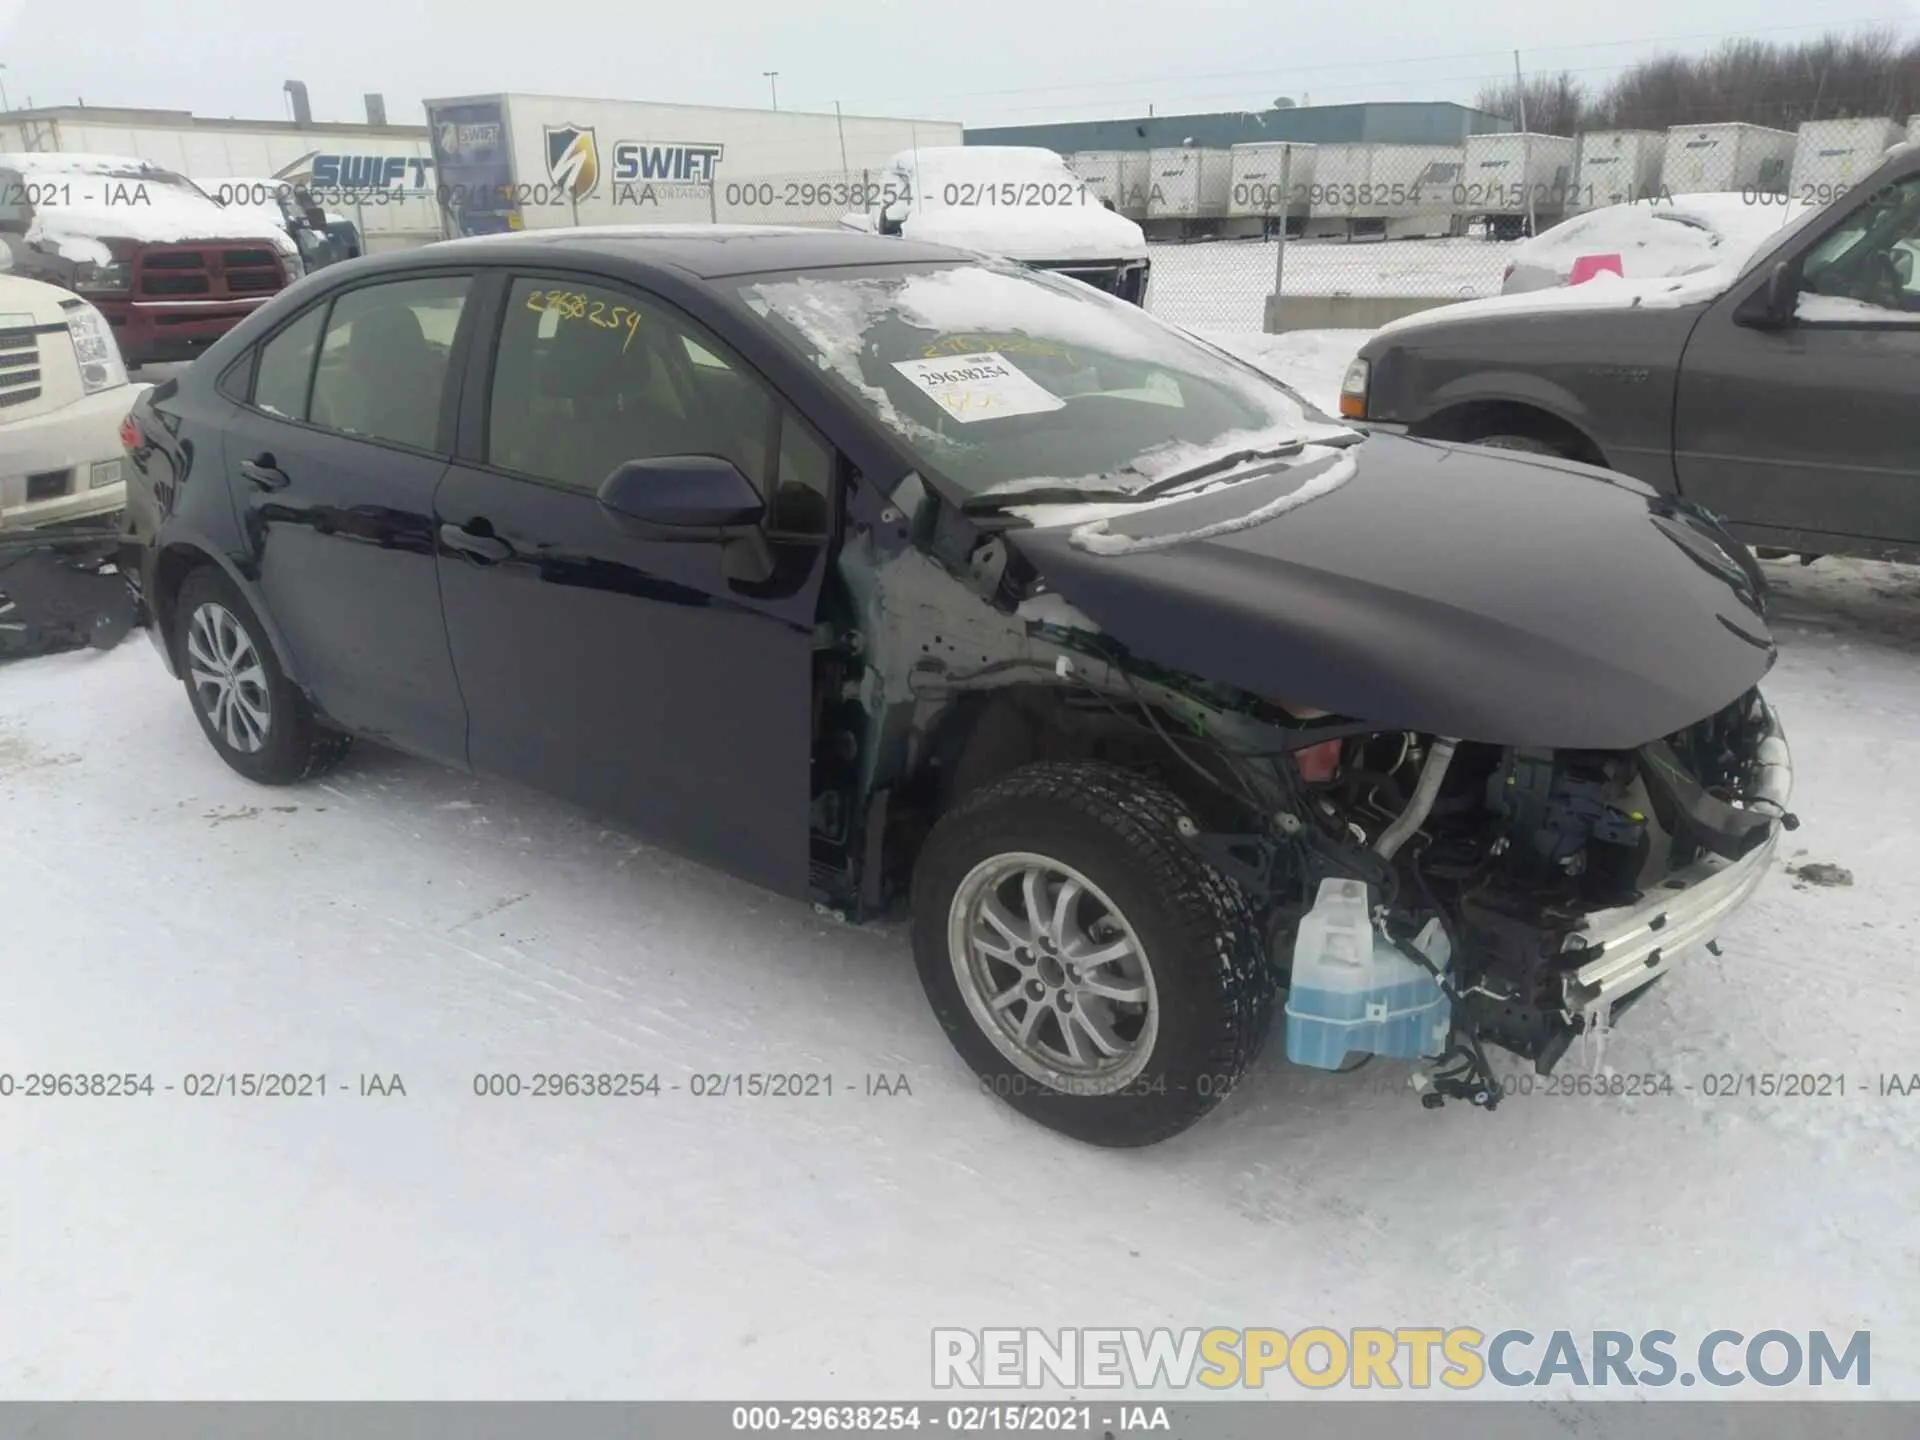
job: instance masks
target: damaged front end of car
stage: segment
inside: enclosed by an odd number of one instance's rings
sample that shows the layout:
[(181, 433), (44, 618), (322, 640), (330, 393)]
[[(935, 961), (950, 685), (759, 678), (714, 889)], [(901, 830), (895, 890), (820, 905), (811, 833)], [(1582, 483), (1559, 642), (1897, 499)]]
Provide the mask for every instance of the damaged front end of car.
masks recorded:
[[(1713, 944), (1719, 925), (1751, 895), (1768, 867), (1781, 831), (1798, 823), (1786, 809), (1791, 786), (1790, 753), (1776, 714), (1755, 689), (1717, 713), (1673, 735), (1624, 751), (1525, 749), (1406, 732), (1348, 735), (1305, 776), (1293, 752), (1300, 807), (1279, 816), (1266, 837), (1234, 836), (1233, 846), (1264, 855), (1277, 962), (1289, 968), (1289, 1058), (1334, 1069), (1367, 1053), (1426, 1060), (1412, 1080), (1429, 1106), (1457, 1097), (1491, 1109), (1502, 1094), (1485, 1050), (1498, 1046), (1550, 1074), (1576, 1036), (1604, 1029), (1690, 953)], [(1362, 934), (1317, 923), (1328, 912), (1366, 917)], [(1321, 1003), (1300, 1004), (1303, 979)], [(1437, 947), (1416, 944), (1423, 931), (1440, 939)]]
[[(1286, 1051), (1297, 1064), (1342, 1071), (1372, 1055), (1415, 1062), (1409, 1084), (1430, 1107), (1455, 1097), (1491, 1110), (1502, 1093), (1487, 1052), (1500, 1048), (1550, 1074), (1577, 1037), (1604, 1029), (1690, 953), (1705, 946), (1761, 880), (1790, 816), (1791, 764), (1785, 734), (1754, 682), (1709, 715), (1638, 744), (1585, 744), (1595, 733), (1513, 702), (1514, 725), (1570, 735), (1576, 743), (1537, 747), (1514, 733), (1487, 740), (1317, 708), (1310, 674), (1283, 654), (1270, 668), (1302, 675), (1300, 696), (1209, 678), (1142, 649), (1137, 622), (1115, 628), (1079, 606), (1122, 612), (1048, 558), (1034, 531), (983, 531), (909, 481), (884, 510), (857, 520), (840, 555), (832, 617), (821, 627), (814, 878), (824, 908), (851, 918), (882, 914), (903, 896), (919, 841), (960, 798), (1027, 764), (1058, 759), (1103, 759), (1166, 784), (1188, 808), (1179, 833), (1254, 909), (1276, 986), (1286, 991)], [(1771, 663), (1743, 637), (1727, 642), (1757, 670)], [(1670, 690), (1647, 690), (1644, 706), (1693, 704)]]

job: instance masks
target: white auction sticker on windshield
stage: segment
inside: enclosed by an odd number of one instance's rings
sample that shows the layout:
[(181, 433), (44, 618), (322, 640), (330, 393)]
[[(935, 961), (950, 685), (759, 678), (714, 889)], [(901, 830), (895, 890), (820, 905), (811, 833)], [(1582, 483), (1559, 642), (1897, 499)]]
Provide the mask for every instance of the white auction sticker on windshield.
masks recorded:
[(913, 382), (946, 411), (964, 424), (1016, 415), (1050, 412), (1063, 408), (1065, 402), (1034, 381), (997, 352), (983, 352), (936, 359), (895, 362), (893, 367)]

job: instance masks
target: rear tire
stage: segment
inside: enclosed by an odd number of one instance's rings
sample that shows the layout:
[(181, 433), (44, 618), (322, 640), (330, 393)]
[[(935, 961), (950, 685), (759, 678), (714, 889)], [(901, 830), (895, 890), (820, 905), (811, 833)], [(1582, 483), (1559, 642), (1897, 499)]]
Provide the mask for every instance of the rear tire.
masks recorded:
[(1077, 762), (1028, 765), (969, 795), (935, 825), (916, 864), (913, 892), (913, 947), (922, 985), (950, 1041), (991, 1092), (1043, 1125), (1096, 1146), (1139, 1147), (1162, 1141), (1199, 1121), (1234, 1087), (1267, 1038), (1276, 986), (1248, 906), (1239, 889), (1200, 859), (1181, 837), (1189, 809), (1165, 786), (1111, 765)]
[(193, 571), (183, 580), (174, 605), (173, 653), (194, 713), (215, 752), (236, 772), (263, 785), (287, 785), (315, 777), (334, 767), (350, 748), (351, 737), (320, 724), (304, 696), (287, 679), (252, 607), (226, 574), (210, 564)]

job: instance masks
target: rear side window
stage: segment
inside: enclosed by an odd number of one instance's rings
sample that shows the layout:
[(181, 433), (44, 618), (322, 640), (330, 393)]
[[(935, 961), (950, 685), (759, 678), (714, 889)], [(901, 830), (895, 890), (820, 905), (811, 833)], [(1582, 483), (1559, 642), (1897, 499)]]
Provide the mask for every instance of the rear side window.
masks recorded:
[(327, 307), (324, 303), (309, 309), (262, 346), (254, 384), (253, 404), (260, 409), (285, 418), (301, 420), (307, 419), (309, 390), (312, 380), (314, 359)]
[(318, 354), (308, 418), (315, 424), (351, 435), (427, 450), (436, 448), (451, 350), (472, 280), (465, 276), (431, 276), (364, 286), (339, 295), (332, 304)]

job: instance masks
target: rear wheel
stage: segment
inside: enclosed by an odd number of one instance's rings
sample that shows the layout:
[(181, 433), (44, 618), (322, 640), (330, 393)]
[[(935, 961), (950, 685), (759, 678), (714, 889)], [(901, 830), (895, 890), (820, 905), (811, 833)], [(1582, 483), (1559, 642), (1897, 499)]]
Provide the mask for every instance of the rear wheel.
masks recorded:
[(1161, 785), (1109, 765), (1051, 762), (1023, 768), (969, 796), (937, 824), (921, 853), (914, 880), (914, 952), (923, 987), (951, 1042), (989, 1090), (1043, 1125), (1089, 1143), (1120, 1148), (1153, 1144), (1193, 1125), (1231, 1091), (1266, 1038), (1275, 986), (1247, 903), (1235, 887), (1198, 858), (1181, 836), (1193, 824), (1180, 800)]
[(215, 567), (204, 566), (185, 577), (174, 605), (174, 655), (195, 714), (210, 743), (233, 770), (261, 784), (284, 785), (314, 777), (333, 767), (349, 750), (350, 737), (321, 725), (303, 695), (287, 680), (252, 608), (231, 580)]

